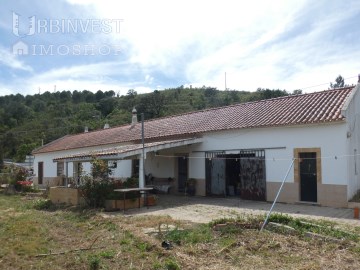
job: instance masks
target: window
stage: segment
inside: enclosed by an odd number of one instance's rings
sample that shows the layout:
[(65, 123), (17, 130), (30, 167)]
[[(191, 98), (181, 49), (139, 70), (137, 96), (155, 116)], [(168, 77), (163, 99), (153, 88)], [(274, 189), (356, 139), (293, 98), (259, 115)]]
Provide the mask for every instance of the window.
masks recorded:
[(133, 159), (132, 162), (132, 177), (138, 177), (139, 175), (139, 159)]
[(57, 176), (65, 175), (64, 174), (64, 162), (57, 162)]

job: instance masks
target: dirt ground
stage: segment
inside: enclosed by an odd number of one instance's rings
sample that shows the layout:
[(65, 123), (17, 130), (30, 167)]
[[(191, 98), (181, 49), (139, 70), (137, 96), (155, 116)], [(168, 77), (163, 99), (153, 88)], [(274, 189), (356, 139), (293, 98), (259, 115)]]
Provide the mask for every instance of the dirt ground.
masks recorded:
[[(162, 194), (158, 196), (157, 205), (148, 208), (134, 209), (129, 209), (125, 211), (125, 215), (137, 216), (148, 215), (162, 215), (169, 216), (177, 220), (184, 220), (197, 223), (207, 223), (215, 219), (226, 217), (228, 218), (240, 216), (245, 214), (260, 215), (265, 215), (270, 209), (272, 204), (268, 202), (249, 201), (241, 200), (232, 197), (224, 198), (194, 197), (175, 195), (168, 195)], [(353, 219), (353, 210), (346, 208), (337, 208), (325, 207), (303, 204), (291, 204), (277, 203), (272, 211), (299, 217), (305, 217), (313, 219), (323, 219), (353, 225), (360, 226), (360, 220)], [(123, 211), (120, 212), (106, 213), (106, 215), (123, 215)]]

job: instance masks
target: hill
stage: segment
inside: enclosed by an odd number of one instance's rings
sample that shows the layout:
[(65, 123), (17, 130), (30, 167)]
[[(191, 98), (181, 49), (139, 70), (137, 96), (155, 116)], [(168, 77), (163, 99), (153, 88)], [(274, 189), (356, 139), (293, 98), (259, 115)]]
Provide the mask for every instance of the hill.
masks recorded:
[(191, 88), (181, 87), (166, 89), (161, 91), (157, 90), (147, 94), (139, 94), (131, 89), (124, 96), (117, 95), (113, 90), (104, 92), (100, 90), (95, 93), (86, 90), (80, 91), (45, 92), (41, 94), (29, 95), (24, 96), (20, 94), (3, 96), (0, 97), (0, 166), (4, 158), (20, 162), (24, 161), (25, 155), (30, 153), (35, 148), (68, 134), (83, 132), (86, 125), (89, 130), (102, 129), (105, 123), (114, 126), (130, 123), (132, 107), (136, 107), (138, 113), (144, 113), (145, 120), (160, 117), (209, 108), (222, 106), (277, 97), (291, 94), (283, 90), (258, 89), (254, 92), (231, 90), (221, 91), (211, 87)]

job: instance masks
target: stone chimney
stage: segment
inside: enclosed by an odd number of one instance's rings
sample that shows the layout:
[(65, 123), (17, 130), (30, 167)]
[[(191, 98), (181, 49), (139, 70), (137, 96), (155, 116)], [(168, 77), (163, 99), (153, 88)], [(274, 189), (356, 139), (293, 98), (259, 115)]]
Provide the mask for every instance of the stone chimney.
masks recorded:
[(358, 83), (360, 83), (360, 73), (358, 76)]
[(110, 125), (107, 123), (106, 122), (103, 129), (107, 129), (110, 128)]
[(135, 107), (134, 107), (132, 111), (132, 121), (131, 126), (135, 126), (138, 122), (137, 115), (137, 111)]
[(84, 133), (87, 133), (89, 131), (87, 126), (85, 126), (84, 131)]

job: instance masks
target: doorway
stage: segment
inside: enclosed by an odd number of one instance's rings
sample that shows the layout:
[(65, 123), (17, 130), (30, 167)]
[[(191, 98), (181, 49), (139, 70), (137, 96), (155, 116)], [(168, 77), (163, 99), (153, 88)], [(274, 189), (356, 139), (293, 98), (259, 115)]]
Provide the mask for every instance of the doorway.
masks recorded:
[(205, 159), (206, 181), (206, 194), (213, 196), (226, 196), (226, 166), (225, 151), (215, 151), (213, 152), (205, 152)]
[(316, 152), (307, 152), (305, 153), (299, 153), (299, 158), (300, 158), (299, 162), (300, 164), (299, 168), (300, 180), (300, 200), (307, 202), (317, 202), (317, 157)]
[(185, 157), (179, 157), (177, 158), (178, 174), (178, 192), (182, 192), (181, 193), (185, 192), (185, 190), (186, 182), (188, 178), (188, 159)]
[(265, 162), (265, 151), (261, 149), (257, 150), (240, 150), (238, 154), (227, 154), (223, 151), (209, 152), (205, 153), (206, 185), (206, 194), (209, 195), (232, 196), (236, 195), (243, 199), (265, 201), (266, 197), (266, 185)]
[(38, 184), (41, 185), (43, 184), (43, 162), (38, 162)]

